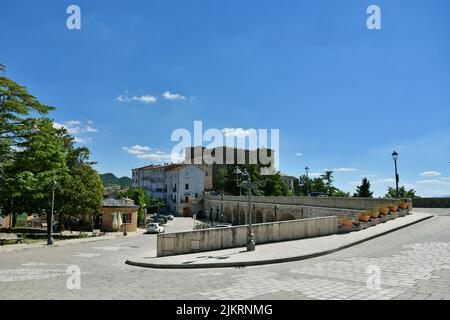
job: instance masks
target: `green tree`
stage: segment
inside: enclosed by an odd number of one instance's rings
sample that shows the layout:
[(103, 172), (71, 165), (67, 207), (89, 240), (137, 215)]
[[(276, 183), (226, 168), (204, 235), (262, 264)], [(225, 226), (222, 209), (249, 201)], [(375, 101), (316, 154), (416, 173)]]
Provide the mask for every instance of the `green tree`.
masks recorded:
[(367, 178), (363, 178), (361, 184), (362, 185), (357, 186), (356, 192), (354, 195), (354, 197), (368, 198), (372, 198), (373, 196), (373, 192), (370, 191), (370, 187), (371, 185), (368, 179)]
[(350, 193), (348, 192), (343, 191), (338, 189), (339, 188), (334, 188), (332, 195), (334, 197), (350, 197)]
[(213, 182), (213, 189), (217, 191), (222, 193), (225, 191), (226, 187), (227, 181), (229, 178), (228, 173), (229, 173), (227, 169), (225, 168), (219, 168), (216, 173), (215, 171)]
[(30, 213), (37, 212), (48, 212), (51, 202), (50, 197), (53, 180), (59, 180), (67, 174), (66, 156), (62, 141), (58, 137), (51, 121), (45, 118), (43, 119), (37, 119), (35, 127), (27, 133), (25, 141), (19, 144), (19, 151), (16, 152), (15, 159), (12, 163), (5, 166), (5, 171), (1, 183), (4, 187), (3, 191), (0, 195), (1, 201), (4, 204), (9, 205), (9, 209), (13, 216), (13, 225), (15, 225), (15, 218), (18, 213), (26, 212)]
[[(26, 88), (3, 76), (0, 76), (0, 205), (5, 213), (12, 213), (14, 226), (18, 213), (46, 213), (50, 212), (53, 181), (57, 182), (55, 193), (55, 211), (61, 215), (92, 215), (98, 213), (102, 204), (103, 186), (98, 174), (92, 167), (94, 163), (89, 161), (89, 148), (75, 148), (74, 138), (68, 134), (66, 129), (55, 129), (50, 119), (40, 117), (55, 108), (41, 104), (34, 96), (29, 94)], [(0, 72), (5, 72), (5, 67), (0, 64)]]
[[(12, 142), (15, 143), (23, 138), (29, 130), (34, 130), (37, 119), (31, 116), (33, 114), (44, 115), (55, 108), (40, 103), (35, 97), (28, 93), (27, 89), (8, 78), (0, 74), (0, 137), (7, 137), (12, 138)], [(0, 72), (4, 72), (6, 69), (4, 65), (0, 64)]]
[(162, 200), (158, 198), (150, 198), (148, 201), (147, 208), (147, 212), (150, 213), (159, 213), (161, 209), (162, 207), (163, 209), (166, 205), (165, 201)]
[(334, 180), (333, 175), (333, 171), (325, 171), (325, 172), (321, 177), (324, 182), (326, 189), (327, 195), (330, 196), (332, 195), (333, 189), (333, 184)]
[(147, 195), (144, 189), (140, 188), (130, 188), (123, 194), (127, 197), (133, 200), (135, 204), (135, 205), (139, 206), (138, 213), (138, 225), (140, 226), (144, 226), (146, 222), (146, 217), (145, 212), (150, 202), (150, 200)]
[[(416, 192), (414, 189), (406, 190), (407, 189), (403, 186), (402, 185), (399, 189), (399, 198), (418, 198), (418, 196), (416, 196)], [(385, 195), (386, 198), (397, 198), (396, 188), (389, 187), (387, 192)]]
[[(2, 175), (4, 167), (8, 162), (12, 160), (13, 156), (13, 153), (11, 147), (11, 143), (10, 139), (8, 139), (0, 137), (0, 178)], [(1, 191), (1, 185), (0, 187), (0, 193)]]
[(264, 195), (267, 196), (285, 196), (289, 195), (289, 189), (279, 173), (276, 173), (278, 174), (263, 177), (263, 187)]

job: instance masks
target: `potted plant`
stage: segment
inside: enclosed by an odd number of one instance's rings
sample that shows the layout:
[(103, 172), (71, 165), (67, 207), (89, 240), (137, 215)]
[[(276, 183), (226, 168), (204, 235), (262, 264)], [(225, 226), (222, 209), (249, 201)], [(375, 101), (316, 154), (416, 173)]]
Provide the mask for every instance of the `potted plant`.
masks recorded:
[(389, 211), (389, 208), (387, 207), (378, 207), (377, 209), (379, 213), (380, 214), (384, 216), (388, 215)]
[(398, 211), (398, 206), (396, 205), (390, 205), (389, 208), (390, 211), (394, 213)]
[(400, 206), (400, 208), (405, 210), (408, 209), (409, 205), (408, 202), (404, 201), (400, 201), (398, 205), (399, 208)]
[(362, 213), (358, 216), (358, 220), (361, 222), (369, 222), (371, 215), (372, 214), (368, 211)]
[(380, 213), (378, 210), (369, 210), (368, 212), (370, 213), (370, 217), (374, 219), (377, 219), (379, 217)]
[(342, 217), (340, 221), (342, 226), (345, 227), (351, 227), (349, 228), (353, 227), (353, 218), (351, 217)]

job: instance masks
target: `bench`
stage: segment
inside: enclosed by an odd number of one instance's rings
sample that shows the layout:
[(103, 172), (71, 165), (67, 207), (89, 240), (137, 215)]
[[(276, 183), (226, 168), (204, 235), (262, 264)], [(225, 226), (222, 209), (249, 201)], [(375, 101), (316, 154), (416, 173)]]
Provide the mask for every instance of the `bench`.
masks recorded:
[(11, 234), (7, 234), (3, 235), (0, 235), (0, 245), (5, 245), (5, 242), (8, 241), (15, 241), (17, 245), (17, 243), (23, 243), (21, 235)]

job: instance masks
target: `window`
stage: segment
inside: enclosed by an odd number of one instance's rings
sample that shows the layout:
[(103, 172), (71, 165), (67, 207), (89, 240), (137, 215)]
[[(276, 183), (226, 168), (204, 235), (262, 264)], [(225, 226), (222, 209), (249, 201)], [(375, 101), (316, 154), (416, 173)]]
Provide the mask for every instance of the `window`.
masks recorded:
[(130, 224), (131, 222), (131, 214), (123, 214), (123, 223), (126, 224)]
[(189, 190), (189, 184), (185, 184), (185, 190)]
[(189, 197), (187, 196), (185, 196), (185, 203), (188, 203), (189, 201)]

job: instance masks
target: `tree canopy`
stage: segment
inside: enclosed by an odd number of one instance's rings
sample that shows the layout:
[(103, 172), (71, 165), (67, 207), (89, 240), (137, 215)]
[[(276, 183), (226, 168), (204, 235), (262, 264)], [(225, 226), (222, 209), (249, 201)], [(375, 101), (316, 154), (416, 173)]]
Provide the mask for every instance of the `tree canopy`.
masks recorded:
[(361, 184), (362, 185), (357, 186), (356, 192), (354, 195), (354, 197), (371, 198), (373, 197), (373, 192), (370, 191), (371, 184), (367, 178), (363, 178)]
[[(399, 189), (399, 193), (398, 197), (401, 198), (417, 198), (416, 193), (416, 192), (414, 189), (406, 190), (405, 186), (401, 186)], [(397, 193), (395, 188), (389, 187), (387, 192), (385, 195), (386, 198), (397, 198)]]
[[(3, 215), (12, 212), (14, 225), (16, 216), (23, 213), (29, 214), (34, 213), (45, 214), (50, 211), (52, 190), (55, 182), (55, 211), (61, 215), (92, 215), (98, 213), (102, 204), (103, 186), (96, 170), (92, 167), (94, 163), (89, 161), (90, 153), (88, 147), (76, 148), (73, 136), (69, 135), (66, 129), (56, 129), (52, 120), (43, 116), (54, 108), (41, 103), (23, 87), (1, 74), (0, 80), (0, 206)], [(0, 64), (0, 71), (4, 72), (7, 68)]]
[(242, 188), (240, 188), (238, 182), (242, 182), (242, 177), (237, 177), (235, 171), (238, 167), (242, 171), (246, 170), (249, 174), (253, 183), (252, 194), (258, 196), (285, 196), (290, 195), (290, 190), (279, 173), (272, 175), (261, 175), (261, 166), (251, 164), (247, 165), (229, 166), (225, 168), (220, 168), (215, 174), (213, 181), (214, 182), (213, 189), (218, 192), (234, 195), (246, 195), (247, 191)]

